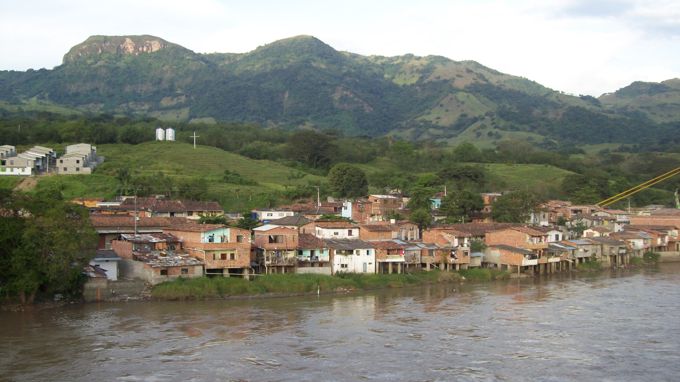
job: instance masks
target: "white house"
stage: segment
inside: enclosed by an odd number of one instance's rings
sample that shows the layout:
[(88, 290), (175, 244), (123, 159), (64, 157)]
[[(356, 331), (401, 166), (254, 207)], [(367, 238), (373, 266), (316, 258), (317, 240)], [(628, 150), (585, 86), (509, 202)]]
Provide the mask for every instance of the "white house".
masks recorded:
[(348, 239), (355, 240), (359, 239), (360, 228), (356, 224), (346, 221), (316, 221), (303, 226), (303, 231), (311, 233), (318, 238), (323, 239)]
[(252, 211), (256, 218), (260, 221), (267, 222), (273, 220), (280, 219), (285, 217), (292, 216), (295, 214), (293, 211), (287, 210), (283, 210), (266, 209), (262, 210), (254, 210)]
[(376, 267), (375, 250), (370, 243), (359, 240), (337, 239), (339, 240), (323, 240), (331, 251), (333, 260), (332, 271), (333, 274), (340, 273), (376, 273)]
[(0, 176), (5, 175), (11, 175), (28, 176), (32, 175), (35, 163), (34, 159), (18, 157), (14, 157), (0, 159)]
[(98, 266), (106, 272), (107, 279), (113, 281), (117, 281), (119, 273), (118, 266), (118, 262), (122, 259), (112, 250), (97, 250), (94, 258), (90, 261), (90, 265), (94, 266)]

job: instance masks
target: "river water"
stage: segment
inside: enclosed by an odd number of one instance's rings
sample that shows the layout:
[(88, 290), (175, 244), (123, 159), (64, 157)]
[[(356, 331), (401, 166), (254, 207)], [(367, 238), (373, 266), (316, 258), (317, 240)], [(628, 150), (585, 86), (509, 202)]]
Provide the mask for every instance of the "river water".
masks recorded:
[(174, 302), (88, 304), (18, 313), (0, 312), (0, 380), (35, 381), (449, 381), (455, 380), (488, 381), (542, 380), (547, 381), (680, 381), (680, 263), (650, 271), (592, 276), (554, 276), (548, 279), (528, 279), (461, 286), (435, 286), (347, 295), (182, 303)]

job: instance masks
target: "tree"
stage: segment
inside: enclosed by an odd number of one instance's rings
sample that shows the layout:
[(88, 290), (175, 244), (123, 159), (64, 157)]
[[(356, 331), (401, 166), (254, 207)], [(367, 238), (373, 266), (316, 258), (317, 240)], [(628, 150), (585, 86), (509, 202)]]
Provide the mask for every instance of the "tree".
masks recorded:
[(413, 211), (421, 209), (428, 211), (432, 209), (432, 201), (431, 199), (434, 193), (432, 189), (427, 187), (417, 186), (411, 190), (407, 207)]
[(365, 196), (368, 192), (368, 184), (366, 174), (359, 168), (349, 164), (341, 163), (332, 167), (328, 175), (328, 179), (331, 190), (335, 196), (351, 198)]
[(483, 167), (475, 165), (462, 165), (454, 164), (446, 167), (439, 171), (437, 174), (442, 184), (455, 183), (458, 189), (469, 188), (478, 189), (484, 186), (487, 181), (487, 176), (486, 171)]
[(451, 192), (442, 200), (440, 211), (446, 215), (449, 222), (457, 222), (462, 220), (466, 221), (470, 221), (473, 213), (483, 210), (484, 205), (483, 200), (480, 194), (469, 190), (463, 190)]
[(410, 216), (409, 220), (418, 226), (420, 237), (422, 237), (422, 231), (432, 225), (432, 217), (428, 209), (424, 209), (420, 208), (413, 211)]
[(244, 229), (251, 230), (255, 228), (260, 225), (259, 221), (251, 216), (249, 212), (244, 212), (242, 218), (237, 222), (236, 227)]
[(472, 144), (468, 142), (463, 142), (454, 149), (452, 153), (454, 161), (465, 162), (478, 162), (482, 160), (482, 153), (477, 147)]
[(337, 149), (330, 139), (327, 135), (308, 130), (304, 130), (295, 133), (289, 138), (286, 151), (289, 158), (300, 162), (314, 168), (328, 168)]
[(38, 292), (76, 294), (80, 292), (83, 266), (87, 265), (96, 248), (97, 238), (89, 220), (87, 210), (81, 206), (64, 201), (59, 190), (49, 188), (38, 191), (34, 196), (15, 195), (12, 207), (21, 211), (22, 224), (12, 226), (19, 239), (9, 250), (4, 249), (2, 254), (8, 266), (3, 277), (7, 288), (18, 295), (22, 303), (32, 303)]
[(533, 193), (522, 191), (516, 191), (500, 196), (492, 205), (492, 216), (494, 221), (501, 222), (524, 223), (529, 219), (530, 215), (536, 208), (539, 202), (537, 197)]

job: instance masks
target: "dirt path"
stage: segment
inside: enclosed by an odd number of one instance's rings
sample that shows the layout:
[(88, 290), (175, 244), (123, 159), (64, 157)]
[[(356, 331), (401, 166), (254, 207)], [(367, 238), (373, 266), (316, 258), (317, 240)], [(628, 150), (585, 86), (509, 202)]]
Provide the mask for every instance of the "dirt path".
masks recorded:
[(29, 176), (24, 178), (15, 186), (14, 190), (17, 191), (21, 191), (23, 192), (32, 190), (36, 186), (38, 181), (36, 176)]

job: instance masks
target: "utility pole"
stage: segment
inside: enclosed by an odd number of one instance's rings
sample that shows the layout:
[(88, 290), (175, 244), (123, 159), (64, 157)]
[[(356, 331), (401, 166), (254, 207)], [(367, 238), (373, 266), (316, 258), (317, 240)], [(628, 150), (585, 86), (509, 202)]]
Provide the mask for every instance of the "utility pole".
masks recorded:
[(320, 208), (320, 188), (319, 186), (315, 186), (317, 190), (317, 213), (319, 212)]
[(196, 138), (200, 137), (198, 136), (197, 136), (195, 131), (194, 131), (192, 136), (191, 136), (193, 139), (193, 147), (195, 150), (196, 146)]
[(134, 201), (134, 236), (136, 239), (137, 235), (137, 222), (138, 216), (137, 207), (137, 194), (135, 190)]

